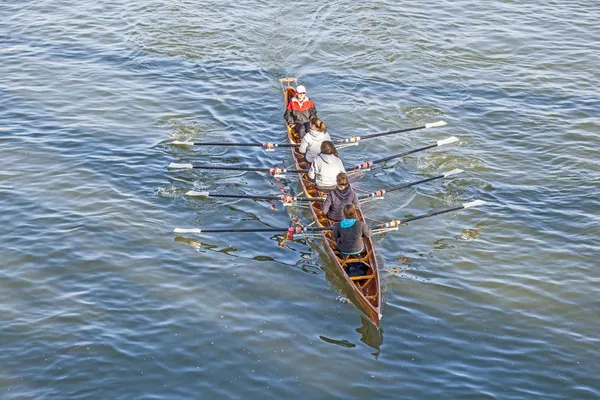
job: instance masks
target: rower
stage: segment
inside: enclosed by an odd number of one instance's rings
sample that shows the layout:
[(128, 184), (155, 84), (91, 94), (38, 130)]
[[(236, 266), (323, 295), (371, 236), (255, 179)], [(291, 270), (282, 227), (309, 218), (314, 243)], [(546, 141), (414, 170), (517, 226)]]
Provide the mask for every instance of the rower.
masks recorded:
[(327, 140), (332, 141), (327, 131), (327, 128), (325, 124), (321, 119), (315, 117), (310, 120), (310, 132), (304, 136), (300, 145), (299, 150), (300, 153), (304, 154), (305, 159), (308, 163), (312, 163), (315, 158), (317, 157), (320, 152), (322, 142)]
[(338, 157), (338, 153), (334, 145), (331, 141), (323, 141), (321, 144), (321, 151), (317, 157), (313, 161), (308, 172), (308, 177), (314, 180), (318, 190), (327, 193), (333, 190), (337, 187), (337, 182), (336, 178), (339, 173), (345, 171), (342, 161)]
[(362, 253), (364, 246), (363, 237), (371, 237), (371, 231), (365, 222), (357, 219), (357, 210), (354, 204), (348, 204), (344, 206), (343, 211), (344, 219), (334, 225), (333, 236), (336, 242), (336, 247), (344, 256)]
[(360, 204), (357, 196), (349, 183), (348, 177), (345, 172), (341, 172), (336, 176), (337, 183), (337, 187), (327, 195), (325, 202), (323, 203), (322, 210), (330, 220), (337, 222), (341, 221), (343, 218), (343, 209), (346, 204), (354, 204), (357, 209), (360, 209)]
[(306, 132), (310, 130), (310, 119), (317, 117), (317, 112), (313, 101), (306, 96), (306, 90), (304, 86), (300, 85), (296, 89), (296, 95), (288, 102), (284, 116), (284, 118), (289, 128), (294, 128), (302, 139)]

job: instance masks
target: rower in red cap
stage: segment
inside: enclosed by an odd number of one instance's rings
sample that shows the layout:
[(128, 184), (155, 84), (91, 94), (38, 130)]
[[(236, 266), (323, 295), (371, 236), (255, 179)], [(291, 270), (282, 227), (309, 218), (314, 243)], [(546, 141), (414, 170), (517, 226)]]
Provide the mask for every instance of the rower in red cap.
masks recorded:
[(306, 90), (304, 86), (300, 85), (296, 89), (296, 95), (289, 101), (285, 111), (284, 118), (288, 126), (295, 129), (297, 131), (301, 139), (310, 129), (310, 119), (317, 117), (317, 113), (316, 108), (312, 100), (309, 99), (306, 95)]

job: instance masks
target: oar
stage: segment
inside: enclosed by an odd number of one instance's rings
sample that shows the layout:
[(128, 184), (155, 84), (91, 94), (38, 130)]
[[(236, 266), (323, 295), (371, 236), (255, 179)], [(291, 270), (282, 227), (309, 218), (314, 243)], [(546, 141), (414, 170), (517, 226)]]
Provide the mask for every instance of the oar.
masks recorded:
[(222, 142), (204, 142), (182, 141), (174, 141), (169, 144), (174, 145), (201, 146), (225, 146), (248, 147), (263, 147), (268, 150), (273, 148), (280, 147), (290, 148), (295, 147), (299, 147), (301, 144), (291, 143), (274, 143), (266, 142), (268, 143), (252, 142), (248, 143)]
[[(281, 176), (286, 173), (308, 173), (309, 169), (288, 169), (280, 168), (258, 167), (233, 167), (217, 166), (197, 165), (189, 163), (171, 163), (167, 168), (174, 169), (192, 169), (215, 170), (249, 171), (266, 172), (273, 176)], [(365, 162), (350, 169), (352, 170), (368, 169), (373, 166), (373, 165), (411, 154), (448, 144), (453, 143), (459, 140), (459, 139), (453, 136), (445, 139), (440, 140), (433, 144), (394, 155), (372, 161)]]
[(325, 201), (321, 198), (299, 197), (285, 195), (273, 196), (249, 195), (227, 194), (211, 193), (208, 191), (194, 191), (192, 190), (185, 193), (186, 196), (201, 197), (228, 198), (248, 199), (263, 200), (277, 200), (282, 201), (285, 205), (292, 204), (296, 202)]
[(408, 218), (396, 220), (393, 220), (383, 224), (371, 227), (372, 231), (377, 233), (385, 231), (398, 230), (401, 224), (410, 222), (438, 215), (444, 214), (455, 211), (459, 210), (483, 205), (488, 204), (484, 201), (480, 200), (475, 200), (475, 201), (464, 203), (460, 206), (458, 206), (442, 210), (431, 212), (424, 214)]
[[(173, 145), (200, 146), (223, 146), (254, 147), (262, 147), (267, 150), (271, 150), (278, 147), (289, 148), (299, 147), (300, 143), (273, 143), (269, 142), (265, 143), (255, 142), (246, 143), (216, 142), (205, 142), (183, 141), (176, 140), (169, 144)], [(354, 136), (347, 138), (335, 139), (334, 143), (338, 144), (347, 143), (356, 143), (362, 140), (378, 137), (418, 130), (444, 126), (448, 124), (444, 121), (438, 121), (433, 123), (429, 123), (421, 126), (377, 133), (361, 136)]]
[(407, 128), (398, 130), (394, 130), (385, 132), (371, 134), (363, 136), (336, 140), (335, 143), (344, 143), (357, 141), (372, 138), (407, 132), (417, 130), (444, 126), (448, 124), (442, 120), (433, 123), (429, 123), (421, 126), (411, 128)]
[(380, 189), (368, 194), (362, 195), (357, 198), (360, 200), (369, 198), (378, 197), (383, 198), (383, 194), (395, 191), (414, 186), (424, 183), (443, 178), (458, 174), (464, 172), (463, 170), (459, 169), (455, 169), (450, 171), (443, 174), (428, 178), (412, 182), (407, 183), (394, 187), (386, 189)]
[(176, 233), (198, 233), (196, 234), (205, 233), (259, 233), (263, 232), (286, 233), (295, 233), (312, 232), (332, 230), (334, 227), (287, 227), (283, 228), (248, 228), (232, 229), (211, 229), (189, 228), (175, 228), (174, 231)]
[[(211, 229), (189, 228), (175, 228), (174, 233), (195, 233), (199, 234), (204, 233), (259, 233), (263, 232), (284, 233), (296, 233), (315, 232), (333, 230), (333, 226), (327, 227), (293, 227), (265, 228)], [(469, 208), (486, 204), (486, 202), (481, 200), (465, 203), (459, 206), (432, 212), (408, 218), (397, 220), (393, 220), (384, 224), (373, 226), (370, 228), (375, 232), (397, 230), (401, 224), (463, 209)]]
[(286, 169), (280, 168), (258, 167), (232, 167), (218, 166), (196, 165), (189, 163), (171, 163), (167, 168), (174, 169), (192, 169), (215, 170), (221, 170), (244, 171), (249, 171), (266, 172), (274, 176), (280, 176), (285, 173), (307, 173), (309, 170), (299, 169)]
[(371, 161), (367, 161), (357, 165), (350, 169), (353, 170), (368, 169), (374, 165), (405, 156), (433, 148), (457, 142), (459, 139), (453, 136), (448, 138), (438, 141), (434, 144), (411, 150), (401, 153), (383, 158)]
[[(285, 205), (291, 205), (297, 202), (324, 202), (327, 197), (300, 197), (284, 195), (273, 195), (269, 196), (261, 195), (248, 195), (238, 194), (216, 193), (211, 193), (208, 191), (198, 191), (190, 190), (184, 195), (195, 197), (231, 198), (243, 199), (266, 200), (281, 201)], [(458, 174), (464, 172), (462, 169), (455, 169), (445, 173), (428, 178), (403, 184), (395, 187), (384, 189), (379, 189), (371, 193), (358, 196), (359, 200), (376, 197), (383, 199), (384, 194), (436, 180)]]

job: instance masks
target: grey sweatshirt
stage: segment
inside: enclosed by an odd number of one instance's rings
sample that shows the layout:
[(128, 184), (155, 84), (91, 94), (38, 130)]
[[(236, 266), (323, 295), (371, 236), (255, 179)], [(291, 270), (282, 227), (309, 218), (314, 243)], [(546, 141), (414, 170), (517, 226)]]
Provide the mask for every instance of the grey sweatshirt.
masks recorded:
[(351, 203), (360, 209), (360, 204), (357, 196), (352, 188), (349, 186), (342, 190), (337, 188), (329, 193), (322, 207), (322, 211), (326, 214), (329, 219), (336, 221), (341, 221), (343, 218), (343, 210), (344, 206)]
[(345, 172), (345, 170), (341, 160), (333, 154), (319, 154), (314, 160), (308, 172), (309, 178), (314, 179), (317, 186), (322, 188), (327, 187), (335, 187), (337, 184), (337, 175), (341, 172)]
[(349, 219), (345, 219), (334, 225), (333, 236), (336, 241), (337, 250), (344, 253), (354, 253), (362, 250), (364, 246), (362, 237), (370, 237), (372, 233), (364, 221)]

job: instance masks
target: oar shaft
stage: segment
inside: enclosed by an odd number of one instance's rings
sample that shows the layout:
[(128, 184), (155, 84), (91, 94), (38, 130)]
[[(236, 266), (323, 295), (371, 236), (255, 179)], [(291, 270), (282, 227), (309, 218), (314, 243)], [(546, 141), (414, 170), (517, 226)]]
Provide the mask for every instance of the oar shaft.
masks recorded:
[(361, 140), (378, 137), (390, 135), (394, 134), (407, 132), (426, 128), (426, 126), (425, 125), (417, 127), (409, 128), (408, 128), (397, 130), (395, 130), (384, 132), (361, 136)]
[(374, 197), (383, 197), (384, 194), (387, 193), (403, 189), (421, 184), (445, 177), (445, 175), (439, 175), (432, 177), (428, 178), (417, 181), (406, 183), (405, 184), (390, 188), (377, 190), (375, 192), (359, 196), (358, 199), (361, 200)]
[(376, 164), (388, 161), (394, 159), (398, 158), (415, 153), (433, 148), (438, 146), (437, 144), (434, 144), (430, 145), (415, 149), (387, 157), (372, 161), (372, 164)]
[(466, 208), (463, 205), (443, 210), (432, 212), (425, 214), (420, 215), (413, 217), (408, 218), (399, 220), (400, 223), (406, 223), (430, 217), (447, 213), (459, 210)]
[(194, 147), (195, 146), (221, 146), (228, 147), (226, 146), (235, 147), (263, 147), (263, 143), (253, 142), (255, 143), (241, 143), (219, 142), (193, 142)]
[(193, 142), (179, 141), (175, 141), (170, 144), (177, 145), (210, 146), (233, 147), (262, 147), (266, 149), (272, 149), (277, 147), (288, 148), (299, 147), (300, 144), (293, 143), (272, 143), (268, 142), (266, 143), (252, 142), (248, 143), (228, 142)]
[(221, 170), (244, 171), (250, 171), (267, 172), (271, 170), (270, 168), (256, 167), (231, 167), (217, 166), (197, 165), (193, 165), (192, 167), (193, 169), (214, 170)]
[(484, 201), (480, 200), (476, 200), (474, 201), (462, 204), (462, 205), (442, 210), (432, 212), (412, 217), (399, 220), (393, 220), (384, 224), (373, 226), (372, 229), (376, 230), (380, 229), (385, 230), (386, 228), (393, 229), (397, 229), (401, 224), (434, 216), (460, 210), (483, 205), (488, 204)]
[(466, 208), (464, 204), (460, 206), (454, 207), (447, 209), (428, 213), (408, 218), (397, 220), (393, 220), (389, 222), (371, 227), (373, 230), (389, 228), (395, 229), (401, 224), (410, 222), (434, 216), (451, 212), (459, 210)]
[(439, 179), (444, 177), (444, 175), (440, 175), (428, 178), (417, 181), (411, 182), (398, 186), (387, 189), (384, 190), (387, 192), (391, 192), (418, 185), (424, 183)]
[(174, 229), (174, 233), (195, 233), (199, 234), (206, 233), (294, 233), (296, 234), (310, 232), (319, 232), (333, 230), (333, 227), (309, 227), (305, 228), (301, 227), (281, 227), (277, 228), (243, 228), (233, 229), (235, 228), (227, 229), (211, 229), (189, 228), (178, 228)]
[(266, 196), (250, 195), (246, 195), (224, 194), (212, 194), (212, 193), (207, 197), (224, 198), (228, 198), (249, 199), (270, 200), (281, 200), (281, 196)]
[(197, 165), (191, 165), (191, 168), (195, 169), (210, 170), (222, 170), (243, 171), (247, 171), (266, 172), (275, 174), (294, 173), (307, 173), (309, 170), (287, 169), (276, 168), (258, 167), (231, 167), (219, 166)]
[(204, 233), (252, 233), (273, 232), (277, 232), (281, 233), (283, 232), (287, 232), (288, 228), (251, 228), (229, 229), (202, 229), (201, 232)]

